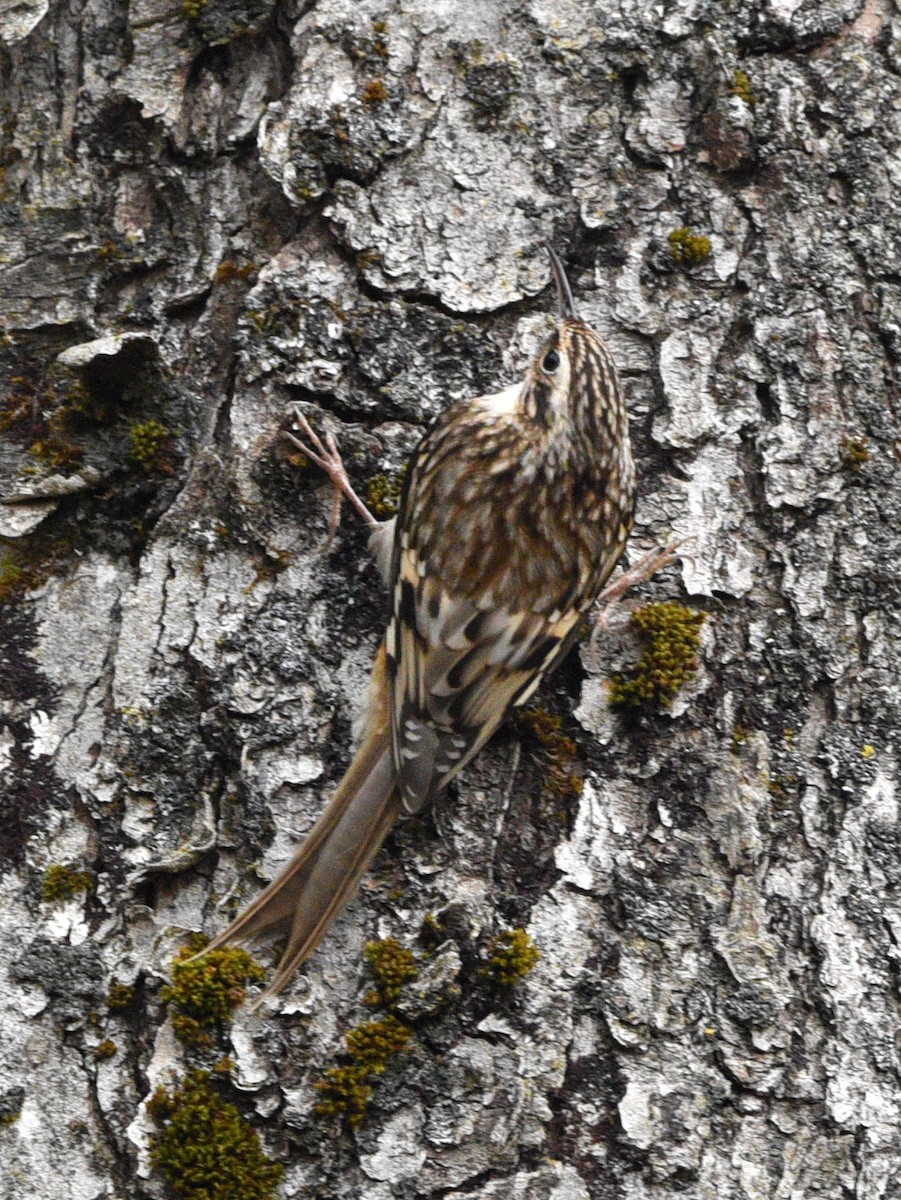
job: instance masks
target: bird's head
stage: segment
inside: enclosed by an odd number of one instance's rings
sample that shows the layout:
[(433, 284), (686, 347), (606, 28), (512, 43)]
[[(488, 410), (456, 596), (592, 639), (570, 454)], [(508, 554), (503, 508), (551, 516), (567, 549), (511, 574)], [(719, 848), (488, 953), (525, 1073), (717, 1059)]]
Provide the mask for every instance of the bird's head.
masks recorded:
[(558, 316), (555, 330), (541, 348), (528, 372), (521, 396), (522, 409), (531, 417), (557, 435), (569, 435), (580, 441), (588, 440), (595, 452), (602, 451), (604, 444), (628, 439), (628, 423), (618, 375), (610, 353), (598, 334), (578, 316), (571, 288), (559, 256), (548, 246), (558, 302)]

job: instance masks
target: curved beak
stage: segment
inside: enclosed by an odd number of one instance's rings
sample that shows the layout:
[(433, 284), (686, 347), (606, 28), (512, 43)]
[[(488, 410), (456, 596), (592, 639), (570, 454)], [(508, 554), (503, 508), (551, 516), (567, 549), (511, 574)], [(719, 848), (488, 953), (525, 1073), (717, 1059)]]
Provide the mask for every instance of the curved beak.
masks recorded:
[(546, 248), (549, 255), (557, 293), (559, 312), (561, 318), (572, 317), (577, 317), (573, 295), (562, 263), (559, 257), (551, 246), (547, 243)]

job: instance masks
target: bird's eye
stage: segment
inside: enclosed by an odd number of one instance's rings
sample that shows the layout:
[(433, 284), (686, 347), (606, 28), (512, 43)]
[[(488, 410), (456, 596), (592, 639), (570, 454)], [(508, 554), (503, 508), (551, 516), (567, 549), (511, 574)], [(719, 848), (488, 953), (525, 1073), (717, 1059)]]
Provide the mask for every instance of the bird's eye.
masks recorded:
[(542, 361), (541, 367), (543, 371), (549, 374), (553, 374), (558, 368), (560, 364), (560, 357), (558, 352), (552, 349), (547, 353)]

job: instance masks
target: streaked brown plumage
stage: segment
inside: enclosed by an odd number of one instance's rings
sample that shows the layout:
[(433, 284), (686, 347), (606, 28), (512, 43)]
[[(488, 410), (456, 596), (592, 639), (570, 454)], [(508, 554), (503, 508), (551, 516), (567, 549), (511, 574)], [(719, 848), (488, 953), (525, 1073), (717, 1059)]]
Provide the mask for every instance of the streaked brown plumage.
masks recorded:
[[(390, 568), (391, 616), (373, 671), (369, 722), (362, 744), (337, 791), (289, 866), (211, 945), (287, 930), (288, 944), (268, 992), (278, 992), (318, 944), (332, 920), (351, 897), (400, 811), (418, 812), (475, 756), (514, 705), (523, 703), (568, 650), (586, 613), (619, 559), (631, 528), (635, 490), (627, 416), (615, 367), (603, 342), (577, 315), (560, 261), (550, 252), (562, 312), (555, 331), (538, 355), (523, 383), (498, 394), (456, 403), (443, 415), (414, 452), (397, 517), (381, 534), (393, 539)], [(349, 491), (349, 486), (317, 440), (322, 456), (308, 450)]]

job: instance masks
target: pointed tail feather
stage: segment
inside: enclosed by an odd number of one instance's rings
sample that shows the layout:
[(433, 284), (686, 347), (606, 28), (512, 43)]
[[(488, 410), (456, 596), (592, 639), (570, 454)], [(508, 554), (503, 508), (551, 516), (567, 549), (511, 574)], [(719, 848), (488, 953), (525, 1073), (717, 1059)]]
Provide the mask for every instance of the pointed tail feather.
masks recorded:
[(390, 738), (385, 729), (372, 730), (349, 767), (336, 792), (288, 866), (232, 924), (209, 944), (203, 953), (237, 940), (247, 940), (287, 929), (289, 940), (276, 972), (262, 999), (279, 992), (306, 958), (313, 952), (338, 914), (351, 899), (402, 807), (396, 793)]

